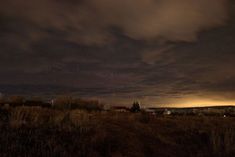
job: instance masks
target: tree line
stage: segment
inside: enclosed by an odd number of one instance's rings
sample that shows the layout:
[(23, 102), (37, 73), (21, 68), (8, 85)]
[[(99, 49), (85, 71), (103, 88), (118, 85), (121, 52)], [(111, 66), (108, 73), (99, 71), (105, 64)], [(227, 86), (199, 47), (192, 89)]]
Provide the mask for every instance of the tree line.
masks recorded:
[(30, 98), (26, 98), (22, 96), (18, 96), (14, 95), (15, 96), (1, 97), (0, 100), (0, 105), (2, 106), (4, 105), (8, 105), (12, 107), (23, 106), (36, 106), (52, 108), (57, 109), (82, 109), (91, 111), (94, 110), (103, 110), (104, 104), (101, 103), (97, 100), (87, 100), (79, 98), (74, 98), (70, 96), (58, 96), (53, 99), (49, 101), (43, 101), (41, 98), (37, 97)]

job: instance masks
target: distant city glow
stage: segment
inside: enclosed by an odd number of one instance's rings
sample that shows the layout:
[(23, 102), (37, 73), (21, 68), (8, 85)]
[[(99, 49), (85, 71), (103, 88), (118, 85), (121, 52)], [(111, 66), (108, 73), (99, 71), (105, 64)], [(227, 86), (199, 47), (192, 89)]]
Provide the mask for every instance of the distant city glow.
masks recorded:
[(235, 101), (222, 100), (218, 100), (204, 99), (182, 99), (181, 101), (177, 102), (174, 104), (165, 104), (162, 106), (175, 107), (196, 107), (213, 106), (226, 106), (235, 105)]

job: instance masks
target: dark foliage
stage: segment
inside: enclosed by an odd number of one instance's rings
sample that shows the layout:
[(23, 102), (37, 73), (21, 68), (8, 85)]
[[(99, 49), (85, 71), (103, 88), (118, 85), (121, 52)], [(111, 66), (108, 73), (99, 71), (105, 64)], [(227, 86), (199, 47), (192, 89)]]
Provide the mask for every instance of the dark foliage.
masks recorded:
[(140, 112), (141, 111), (140, 106), (141, 105), (137, 102), (134, 102), (130, 110), (132, 112)]

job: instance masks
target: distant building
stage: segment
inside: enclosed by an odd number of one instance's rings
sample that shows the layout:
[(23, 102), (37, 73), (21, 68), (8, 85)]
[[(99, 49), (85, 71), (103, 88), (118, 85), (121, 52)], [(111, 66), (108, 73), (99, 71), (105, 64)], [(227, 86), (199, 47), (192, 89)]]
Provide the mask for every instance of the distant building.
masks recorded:
[(171, 115), (171, 111), (167, 109), (165, 109), (165, 112), (164, 110), (163, 115)]
[(113, 106), (112, 108), (111, 106), (111, 111), (122, 112), (128, 112), (131, 110), (127, 107), (123, 106)]
[(214, 115), (220, 116), (225, 115), (225, 111), (226, 112), (224, 108), (217, 108), (213, 107), (215, 108), (208, 108), (202, 111), (203, 114), (208, 115), (213, 115), (216, 116)]
[(156, 115), (156, 110), (152, 108), (145, 108), (144, 111), (145, 112), (152, 115)]

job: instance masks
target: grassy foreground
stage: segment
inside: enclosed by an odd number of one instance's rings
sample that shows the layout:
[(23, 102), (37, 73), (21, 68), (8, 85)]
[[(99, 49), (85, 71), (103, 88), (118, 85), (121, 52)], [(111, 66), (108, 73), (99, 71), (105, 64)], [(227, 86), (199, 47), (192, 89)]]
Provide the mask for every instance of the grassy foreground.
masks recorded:
[(124, 113), (106, 112), (102, 111), (98, 112), (89, 112), (81, 110), (57, 110), (38, 107), (15, 107), (17, 108), (0, 109), (0, 156), (3, 157), (213, 157), (234, 157), (235, 153), (235, 118), (183, 116), (156, 117), (142, 113)]

